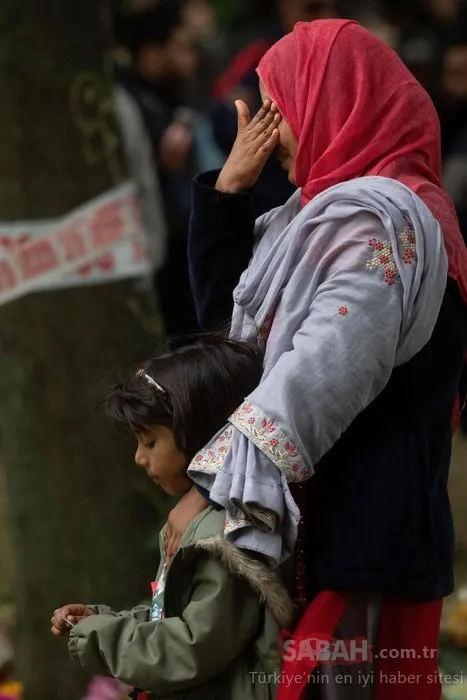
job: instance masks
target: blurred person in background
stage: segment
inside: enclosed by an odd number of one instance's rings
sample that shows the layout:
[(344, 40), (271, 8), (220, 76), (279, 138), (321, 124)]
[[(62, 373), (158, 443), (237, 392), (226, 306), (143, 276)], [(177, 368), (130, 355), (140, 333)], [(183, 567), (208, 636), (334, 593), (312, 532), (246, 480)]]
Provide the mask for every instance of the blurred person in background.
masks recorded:
[[(300, 21), (309, 21), (334, 17), (337, 15), (335, 0), (276, 0), (271, 9), (271, 3), (265, 8), (262, 35), (258, 37), (238, 53), (214, 86), (212, 117), (216, 139), (226, 157), (230, 152), (237, 135), (237, 114), (233, 105), (236, 99), (242, 99), (248, 106), (252, 114), (257, 112), (261, 105), (258, 77), (256, 71), (258, 63), (270, 47), (284, 34), (292, 30), (294, 25)], [(259, 215), (277, 206), (281, 205), (290, 197), (294, 190), (277, 161), (271, 158), (264, 169), (255, 189), (255, 214)]]
[[(467, 246), (467, 15), (465, 8), (460, 17), (460, 24), (450, 32), (450, 40), (445, 49), (443, 60), (442, 85), (444, 98), (441, 110), (441, 119), (443, 135), (444, 165), (443, 177), (445, 187), (452, 198), (458, 214), (461, 231)], [(467, 436), (467, 410), (463, 411), (461, 423), (462, 432)]]
[(399, 28), (387, 18), (380, 4), (373, 3), (369, 4), (363, 2), (357, 11), (352, 13), (352, 17), (358, 21), (363, 26), (389, 46), (395, 50), (398, 49), (400, 38)]
[(127, 700), (132, 689), (115, 679), (101, 676), (94, 677), (89, 686), (85, 695), (81, 700)]
[[(462, 155), (465, 150), (464, 142), (467, 135), (467, 27), (461, 26), (451, 33), (451, 41), (446, 47), (444, 52), (442, 70), (442, 100), (440, 111), (442, 130), (444, 155), (446, 159)], [(457, 202), (460, 197), (456, 191), (454, 195)], [(450, 186), (454, 185), (453, 179), (450, 175)]]
[(292, 31), (295, 24), (300, 21), (311, 21), (335, 17), (337, 13), (335, 0), (276, 0), (276, 4), (279, 18), (282, 27), (285, 33)]
[(435, 93), (439, 79), (439, 64), (440, 58), (437, 37), (429, 25), (428, 16), (428, 9), (424, 1), (413, 0), (409, 3), (398, 0), (379, 0), (370, 4), (362, 0), (359, 13), (356, 18), (368, 29), (396, 51), (414, 76), (433, 97)]
[(465, 0), (427, 0), (423, 5), (427, 5), (428, 15), (429, 18), (428, 23), (438, 38), (442, 47), (449, 45), (451, 32), (457, 28), (458, 24), (462, 21), (465, 8)]
[[(467, 245), (467, 31), (465, 27), (460, 27), (456, 34), (452, 36), (452, 44), (445, 49), (443, 65), (443, 87), (445, 95), (443, 129), (446, 150), (445, 155), (443, 173), (444, 185), (452, 198), (458, 215), (461, 231)], [(464, 410), (461, 422), (461, 431), (467, 436), (467, 411)]]
[(227, 50), (225, 38), (219, 30), (216, 13), (211, 0), (185, 0), (183, 11), (183, 21), (190, 29), (196, 38), (199, 54), (199, 67), (195, 82), (193, 82), (190, 96), (192, 101), (201, 110), (208, 108), (211, 98), (212, 85), (217, 78), (222, 67), (227, 61)]
[[(147, 198), (160, 198), (164, 219), (159, 225), (157, 250), (159, 265), (155, 281), (167, 333), (171, 337), (197, 330), (196, 317), (189, 284), (186, 248), (188, 224), (190, 212), (190, 185), (193, 175), (208, 163), (217, 167), (222, 164), (223, 158), (213, 139), (208, 122), (202, 115), (191, 108), (188, 92), (189, 86), (195, 79), (199, 63), (197, 44), (198, 35), (185, 15), (188, 5), (182, 0), (159, 0), (147, 9), (116, 17), (116, 41), (126, 48), (131, 58), (130, 65), (116, 67), (115, 76), (126, 150), (135, 171), (142, 168), (141, 153), (146, 151), (145, 167), (146, 175), (145, 182)], [(152, 199), (153, 209), (161, 209)], [(142, 147), (143, 134), (148, 148)], [(149, 177), (147, 169), (153, 169)]]
[(22, 694), (22, 687), (20, 683), (15, 680), (12, 675), (14, 655), (12, 640), (14, 615), (13, 611), (6, 606), (0, 608), (0, 700), (21, 700)]
[[(444, 163), (443, 172), (444, 185), (452, 198), (458, 214), (461, 231), (467, 246), (467, 3), (457, 0), (431, 0), (430, 5), (434, 19), (440, 23), (443, 46), (441, 89), (439, 108), (442, 130)], [(461, 419), (461, 431), (467, 436), (467, 410), (464, 410)]]
[(186, 25), (190, 27), (199, 37), (210, 36), (216, 31), (217, 27), (215, 11), (209, 0), (186, 0), (182, 11), (183, 19)]

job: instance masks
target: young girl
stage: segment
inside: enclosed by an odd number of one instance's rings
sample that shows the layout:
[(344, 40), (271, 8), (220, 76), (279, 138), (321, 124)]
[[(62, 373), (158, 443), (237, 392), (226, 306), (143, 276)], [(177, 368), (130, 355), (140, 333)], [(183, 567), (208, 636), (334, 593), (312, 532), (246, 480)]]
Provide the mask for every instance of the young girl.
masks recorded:
[[(243, 552), (224, 540), (225, 511), (209, 506), (188, 525), (177, 554), (172, 560), (165, 558), (164, 529), (161, 534), (161, 562), (156, 582), (152, 584), (152, 608), (142, 607), (118, 613), (105, 606), (69, 605), (56, 610), (52, 618), (52, 633), (69, 638), (69, 650), (73, 659), (87, 671), (116, 678), (132, 687), (144, 689), (133, 694), (137, 700), (170, 697), (179, 692), (183, 698), (265, 699), (273, 697), (280, 667), (280, 630), (291, 625), (293, 607), (287, 592), (264, 560)], [(220, 431), (234, 411), (259, 382), (263, 365), (258, 354), (247, 345), (216, 337), (207, 339), (145, 363), (128, 381), (114, 388), (103, 404), (107, 415), (119, 425), (131, 429), (137, 437), (136, 462), (160, 488), (168, 494), (181, 497), (193, 487), (186, 470), (190, 462), (213, 434)]]

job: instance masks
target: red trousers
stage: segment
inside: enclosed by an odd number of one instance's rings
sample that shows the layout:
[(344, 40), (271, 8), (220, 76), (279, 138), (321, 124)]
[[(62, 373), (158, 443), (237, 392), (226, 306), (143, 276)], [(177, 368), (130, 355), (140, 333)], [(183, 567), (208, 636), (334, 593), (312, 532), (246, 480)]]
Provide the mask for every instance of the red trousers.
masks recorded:
[[(442, 601), (423, 603), (382, 597), (374, 647), (371, 652), (372, 690), (374, 700), (439, 700), (441, 696), (441, 684), (438, 672), (437, 654)], [(352, 594), (324, 591), (307, 608), (292, 638), (294, 649), (310, 649), (309, 640), (323, 648), (339, 636), (338, 628), (343, 616), (347, 614), (352, 604)], [(319, 655), (296, 653), (283, 663), (281, 680), (277, 700), (301, 700), (310, 686), (310, 674), (317, 672), (322, 661)], [(326, 660), (329, 668), (329, 654)]]

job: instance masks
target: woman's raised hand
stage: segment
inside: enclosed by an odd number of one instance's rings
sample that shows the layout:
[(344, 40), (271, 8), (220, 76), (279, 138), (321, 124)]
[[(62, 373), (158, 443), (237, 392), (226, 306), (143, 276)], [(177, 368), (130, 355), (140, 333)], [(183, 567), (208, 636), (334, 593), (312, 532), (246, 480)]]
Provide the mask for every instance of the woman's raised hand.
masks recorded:
[(170, 513), (168, 519), (164, 532), (164, 545), (166, 562), (170, 564), (172, 560), (177, 553), (179, 548), (181, 539), (191, 521), (207, 507), (209, 503), (198, 491), (194, 485), (186, 495), (182, 497), (178, 503)]
[(238, 116), (238, 128), (237, 137), (230, 154), (220, 174), (216, 184), (216, 190), (227, 193), (237, 193), (250, 188), (255, 185), (268, 159), (279, 142), (279, 133), (278, 128), (281, 118), (276, 105), (267, 99), (260, 110), (252, 120), (246, 103), (239, 99), (235, 103)]

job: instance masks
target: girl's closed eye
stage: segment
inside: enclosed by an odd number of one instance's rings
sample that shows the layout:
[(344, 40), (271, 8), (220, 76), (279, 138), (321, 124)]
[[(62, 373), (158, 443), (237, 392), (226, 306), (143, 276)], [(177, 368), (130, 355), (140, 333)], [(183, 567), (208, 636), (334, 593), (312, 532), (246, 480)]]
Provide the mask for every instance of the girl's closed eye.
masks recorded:
[(155, 445), (156, 440), (153, 440), (144, 445), (146, 446), (145, 447), (149, 449), (153, 449)]

